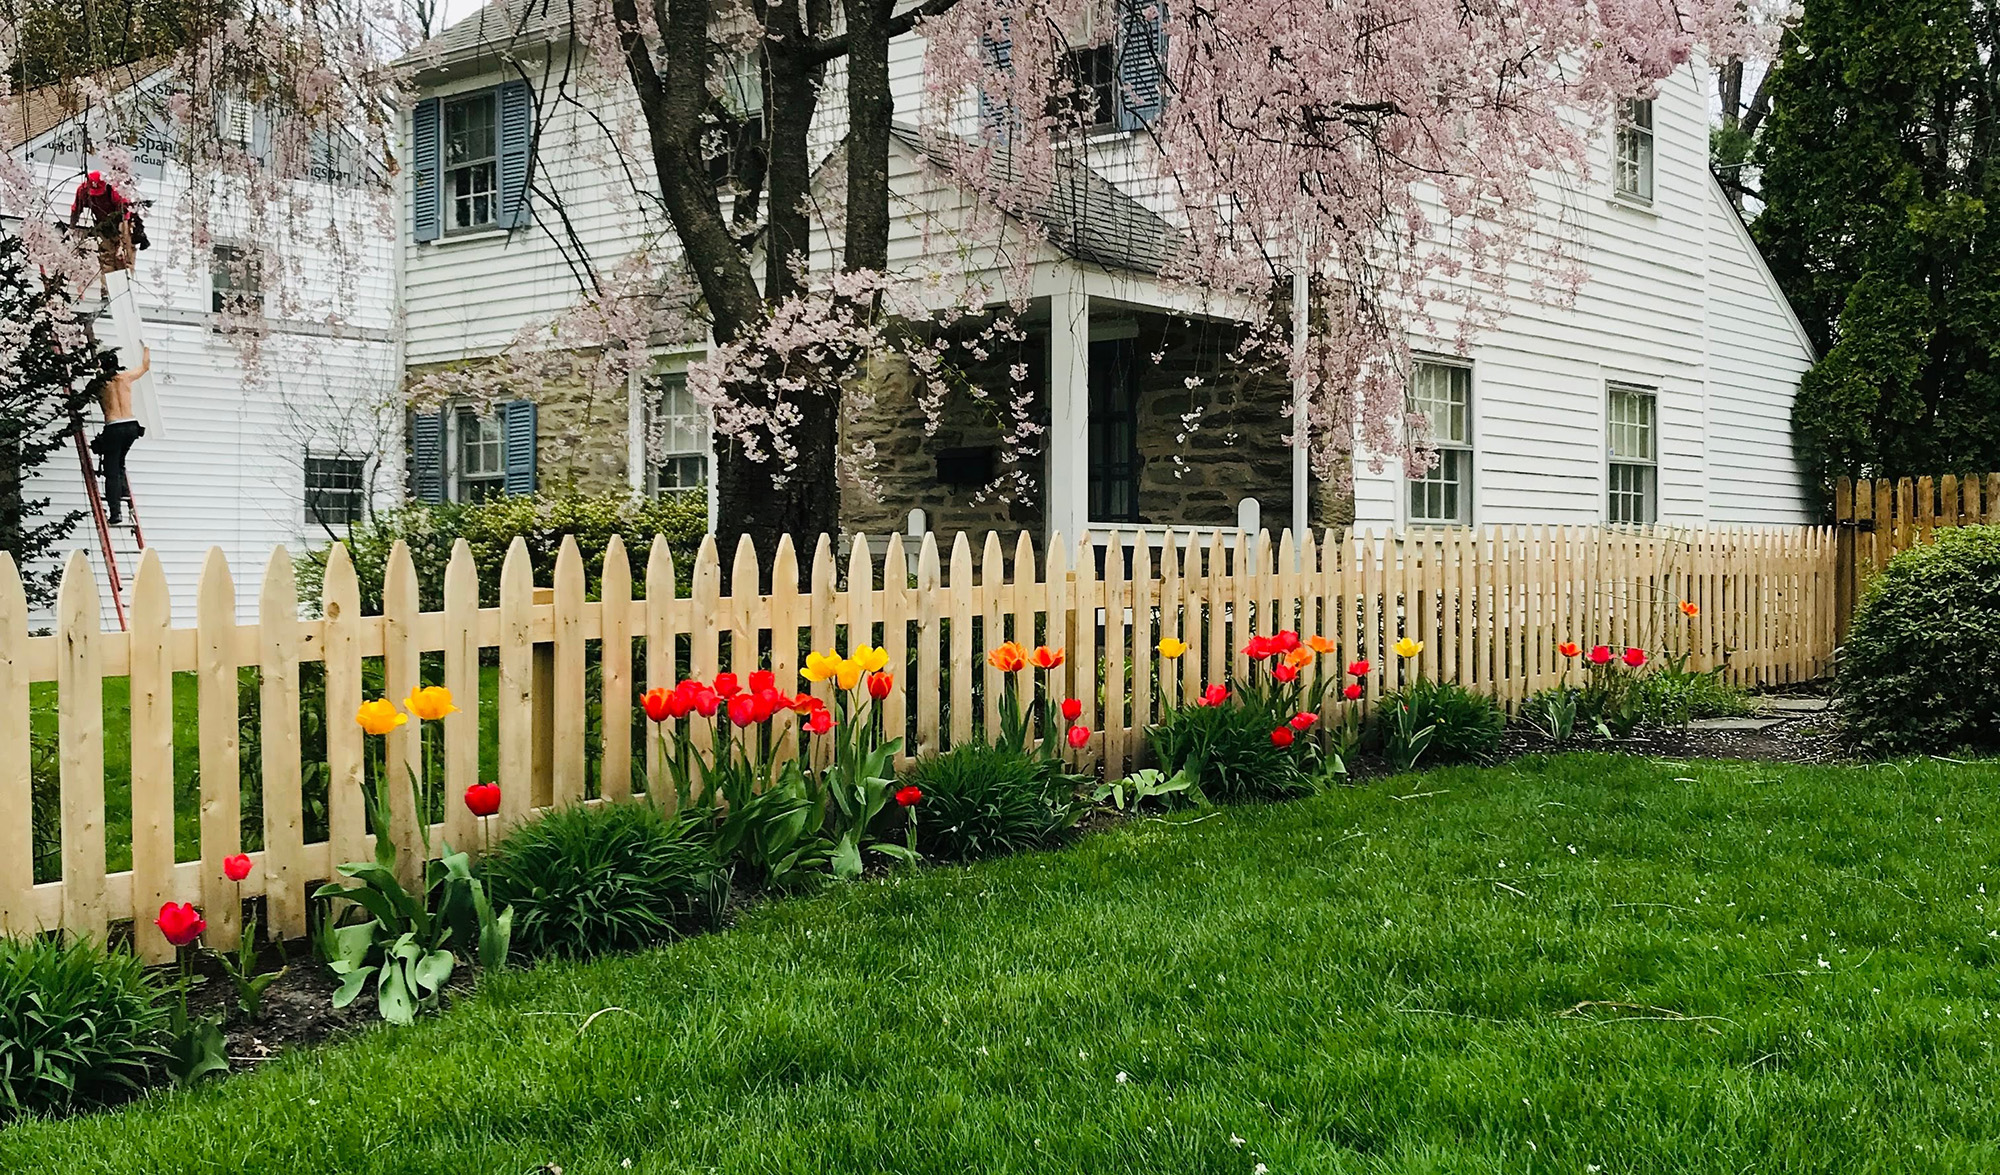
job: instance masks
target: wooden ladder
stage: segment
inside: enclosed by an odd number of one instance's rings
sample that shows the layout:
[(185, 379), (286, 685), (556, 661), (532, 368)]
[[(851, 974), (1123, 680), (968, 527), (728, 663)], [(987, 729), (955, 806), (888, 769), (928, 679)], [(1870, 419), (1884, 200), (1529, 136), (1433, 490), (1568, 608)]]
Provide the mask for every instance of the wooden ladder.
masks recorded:
[(104, 491), (99, 484), (96, 465), (85, 434), (83, 423), (80, 418), (75, 423), (72, 434), (91, 508), (97, 540), (119, 630), (128, 630), (128, 621), (124, 595), (125, 577), (120, 564), (120, 552), (113, 539), (129, 529), (131, 540), (125, 556), (135, 565), (146, 546), (135, 496), (127, 473), (127, 522), (113, 525), (109, 520)]

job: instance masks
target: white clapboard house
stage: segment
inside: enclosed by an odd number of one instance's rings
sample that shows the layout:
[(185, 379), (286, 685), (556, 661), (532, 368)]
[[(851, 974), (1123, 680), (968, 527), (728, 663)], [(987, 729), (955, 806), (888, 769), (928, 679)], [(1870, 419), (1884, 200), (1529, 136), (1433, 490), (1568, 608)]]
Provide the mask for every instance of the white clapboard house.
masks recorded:
[[(88, 171), (103, 168), (106, 141), (130, 152), (153, 248), (138, 253), (127, 299), (97, 297), (99, 337), (124, 353), (138, 340), (151, 349), (151, 374), (139, 415), (149, 431), (130, 453), (130, 480), (145, 543), (162, 558), (178, 621), (191, 624), (201, 567), (210, 547), (220, 547), (230, 562), (240, 615), (254, 616), (264, 567), (274, 546), (322, 545), (373, 506), (401, 500), (404, 462), (394, 318), (395, 240), (380, 228), (357, 233), (351, 226), (379, 222), (355, 182), (360, 153), (330, 148), (317, 154), (313, 178), (299, 183), (300, 206), (318, 225), (298, 234), (231, 232), (247, 221), (214, 204), (216, 233), (199, 256), (182, 228), (183, 201), (212, 198), (175, 160), (164, 108), (175, 78), (155, 62), (120, 68), (104, 80), (124, 108), (116, 119), (70, 113), (45, 95), (31, 93), (0, 110), (50, 196), (44, 214), (66, 221), (73, 191)], [(52, 498), (55, 511), (88, 508), (78, 456), (67, 447), (45, 462), (27, 492)], [(270, 111), (246, 101), (222, 101), (215, 110), (223, 136), (252, 153), (269, 150)], [(247, 314), (246, 299), (262, 306), (262, 334), (253, 353), (227, 330)], [(114, 531), (112, 549), (128, 585), (137, 562), (131, 530)], [(302, 243), (339, 217), (345, 256)], [(87, 515), (73, 542), (105, 570), (95, 526)], [(115, 624), (118, 614), (107, 592), (103, 620)], [(101, 423), (94, 409), (85, 425), (92, 436)], [(149, 125), (142, 134), (109, 128)]]
[[(1451, 523), (1797, 524), (1808, 516), (1789, 437), (1791, 401), (1812, 349), (1742, 224), (1707, 169), (1708, 108), (1704, 73), (1690, 65), (1602, 130), (1594, 189), (1564, 192), (1565, 220), (1579, 236), (1590, 280), (1566, 306), (1523, 300), (1464, 353), (1418, 338), (1410, 401), (1432, 419), (1441, 460), (1420, 477), (1358, 461), (1351, 503), (1314, 490), (1311, 518), (1378, 528)], [(1132, 95), (1159, 92), (1134, 44), (1157, 35), (1153, 6), (1125, 0), (1110, 28), (1079, 38), (1078, 76), (1100, 79), (1102, 122), (1047, 205), (1003, 226), (992, 257), (1031, 255), (1030, 341), (1017, 358), (1033, 360), (1040, 412), (1050, 425), (1027, 501), (982, 493), (1002, 458), (992, 421), (956, 418), (921, 436), (908, 379), (878, 372), (872, 404), (844, 426), (874, 432), (877, 466), (842, 498), (848, 528), (880, 535), (920, 508), (931, 530), (1233, 527), (1250, 497), (1273, 528), (1292, 519), (1284, 382), (1232, 375), (1223, 360), (1233, 328), (1158, 278), (1171, 212), (1138, 165), (1148, 145)], [(627, 181), (649, 182), (646, 162), (610, 163), (605, 128), (634, 115), (610, 96), (587, 114), (553, 99), (588, 49), (547, 5), (493, 4), (448, 29), (412, 59), (420, 89), (408, 129), (414, 164), (403, 184), (402, 290), (411, 369), (478, 360), (502, 350), (523, 326), (555, 315), (574, 301), (573, 244), (586, 245), (601, 269), (665, 229), (662, 214), (640, 215)], [(661, 345), (654, 379), (598, 412), (593, 466), (644, 490), (696, 487), (708, 476), (710, 429), (674, 374), (699, 352), (700, 341)], [(419, 496), (458, 499), (534, 482), (536, 410), (520, 402), (487, 417), (468, 407), (418, 419), (413, 448)], [(890, 180), (899, 215), (891, 264), (921, 268), (973, 199), (930, 164), (913, 130), (893, 137)], [(914, 127), (923, 98), (921, 38), (912, 33), (893, 46), (892, 71), (899, 123)], [(757, 110), (754, 69), (731, 85), (733, 98)], [(814, 267), (834, 267), (833, 243), (821, 240)], [(1204, 422), (1190, 439), (1182, 422), (1194, 410)]]

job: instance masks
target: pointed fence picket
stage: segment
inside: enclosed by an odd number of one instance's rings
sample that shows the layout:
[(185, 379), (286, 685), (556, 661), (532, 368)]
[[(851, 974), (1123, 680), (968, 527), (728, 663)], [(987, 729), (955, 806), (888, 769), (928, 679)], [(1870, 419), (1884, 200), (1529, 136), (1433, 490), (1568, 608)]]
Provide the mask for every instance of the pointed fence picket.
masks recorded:
[[(536, 587), (527, 546), (517, 539), (501, 564), (497, 606), (481, 608), (478, 571), (463, 541), (451, 552), (439, 612), (422, 612), (411, 554), (399, 544), (384, 567), (381, 615), (362, 616), (358, 578), (343, 549), (329, 552), (317, 608), (297, 609), (291, 554), (271, 552), (255, 624), (238, 624), (231, 567), (218, 549), (206, 558), (192, 627), (176, 627), (159, 559), (148, 553), (134, 578), (130, 631), (101, 631), (93, 569), (80, 555), (65, 566), (51, 635), (34, 635), (18, 570), (0, 555), (0, 933), (52, 930), (99, 939), (131, 920), (136, 951), (154, 963), (173, 955), (150, 923), (161, 902), (197, 901), (207, 913), (210, 946), (235, 945), (243, 897), (264, 900), (261, 933), (295, 937), (307, 928), (307, 894), (343, 861), (369, 859), (379, 832), (396, 842), (408, 872), (448, 845), (473, 851), (548, 806), (641, 792), (659, 767), (650, 724), (634, 727), (639, 694), (685, 677), (770, 668), (785, 690), (809, 688), (797, 675), (806, 650), (881, 644), (896, 680), (882, 706), (888, 731), (908, 736), (903, 761), (997, 734), (1003, 677), (985, 658), (1004, 639), (1063, 647), (1065, 663), (1042, 676), (1049, 700), (1076, 697), (1091, 737), (1082, 749), (1059, 748), (1073, 764), (1122, 771), (1146, 761), (1145, 728), (1213, 682), (1244, 670), (1244, 640), (1294, 626), (1334, 642), (1320, 670), (1345, 685), (1347, 664), (1366, 659), (1364, 706), (1418, 675), (1457, 680), (1515, 709), (1565, 670), (1558, 642), (1630, 644), (1683, 657), (1747, 687), (1807, 680), (1828, 670), (1854, 565), (1880, 556), (1852, 530), (1536, 528), (1425, 528), (1401, 536), (1111, 532), (1038, 546), (1026, 536), (954, 536), (946, 563), (935, 537), (877, 548), (855, 535), (843, 561), (822, 537), (805, 571), (788, 541), (776, 552), (768, 579), (747, 540), (733, 549), (727, 577), (714, 539), (702, 541), (683, 595), (664, 539), (652, 543), (638, 599), (626, 548), (612, 542), (594, 579), (573, 539), (560, 545), (551, 588)], [(129, 678), (131, 755), (130, 869), (107, 872), (104, 681)], [(175, 860), (175, 675), (192, 675), (197, 717), (198, 860)], [(1992, 487), (1970, 478), (1932, 487), (1875, 534), (1887, 545), (1981, 517)], [(462, 713), (369, 739), (351, 719), (364, 698), (446, 683)], [(482, 822), (463, 807), (463, 790), (481, 778), (480, 712), (494, 715), (501, 813)], [(30, 736), (38, 683), (53, 683), (54, 767), (37, 767)], [(387, 781), (390, 828), (371, 829), (362, 787)], [(45, 841), (59, 822), (60, 865), (37, 883), (33, 847)], [(220, 868), (251, 836), (254, 873), (238, 886)], [(776, 736), (780, 755), (824, 753), (783, 721)], [(304, 724), (324, 727), (324, 763), (302, 763)], [(301, 711), (305, 676), (323, 681), (324, 714)], [(430, 811), (418, 812), (405, 773), (428, 785)], [(1845, 502), (1881, 503), (1882, 490), (1848, 488)], [(1186, 643), (1178, 660), (1156, 652), (1166, 636)], [(1425, 648), (1408, 660), (1393, 648), (1405, 635)], [(482, 687), (481, 663), (498, 667), (491, 698)], [(243, 698), (253, 699), (256, 723), (241, 725)], [(240, 693), (242, 671), (256, 670), (256, 688)], [(246, 761), (241, 730), (260, 740)], [(1327, 718), (1349, 706), (1332, 691)], [(596, 701), (598, 736), (585, 733)]]

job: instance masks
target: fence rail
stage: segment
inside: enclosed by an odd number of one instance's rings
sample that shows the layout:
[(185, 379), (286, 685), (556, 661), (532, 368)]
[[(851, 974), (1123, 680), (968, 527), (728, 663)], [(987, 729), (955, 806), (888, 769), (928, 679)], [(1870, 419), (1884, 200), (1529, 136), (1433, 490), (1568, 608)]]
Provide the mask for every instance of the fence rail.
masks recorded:
[(2000, 524), (2000, 473), (1895, 479), (1837, 479), (1834, 489), (1834, 514), (1837, 533), (1839, 576), (1837, 587), (1838, 639), (1844, 640), (1851, 615), (1868, 582), (1897, 552), (1931, 542), (1936, 530), (1969, 525)]
[[(424, 769), (416, 723), (389, 735), (376, 768), (352, 717), (368, 686), (399, 700), (421, 681), (447, 683), (466, 712), (492, 714), (503, 809), (485, 827), (456, 801), (425, 815), (452, 845), (473, 846), (551, 805), (629, 795), (645, 777), (651, 742), (627, 721), (640, 691), (684, 676), (766, 667), (795, 683), (805, 650), (880, 644), (899, 673), (884, 718), (921, 755), (996, 731), (1001, 689), (984, 651), (1008, 638), (1066, 648), (1048, 688), (1080, 699), (1094, 738), (1085, 756), (1118, 774), (1142, 757), (1145, 727), (1208, 682), (1245, 673), (1247, 637), (1291, 627), (1336, 641), (1326, 672), (1367, 658), (1366, 705), (1415, 675), (1455, 680), (1515, 708), (1564, 672), (1560, 641), (1636, 645), (1684, 656), (1743, 685), (1776, 685), (1821, 675), (1834, 649), (1833, 530), (1699, 530), (1513, 527), (1413, 531), (1397, 538), (1185, 535), (1133, 542), (1050, 542), (1045, 564), (1025, 534), (1007, 551), (994, 533), (977, 550), (963, 533), (943, 552), (928, 535), (913, 557), (892, 537), (879, 564), (858, 536), (844, 559), (822, 538), (802, 582), (797, 552), (781, 544), (759, 592), (759, 558), (746, 540), (734, 553), (725, 594), (722, 557), (710, 538), (693, 561), (690, 591), (677, 593), (673, 553), (657, 539), (636, 582), (623, 546), (614, 538), (592, 592), (574, 540), (564, 540), (549, 588), (533, 584), (528, 551), (518, 539), (502, 565), (498, 607), (482, 608), (472, 555), (461, 540), (447, 567), (441, 611), (419, 612), (415, 566), (400, 545), (386, 567), (382, 614), (362, 616), (357, 575), (341, 549), (331, 551), (317, 617), (301, 617), (290, 555), (278, 548), (265, 567), (259, 622), (238, 624), (230, 568), (218, 550), (205, 563), (193, 626), (175, 624), (159, 559), (148, 552), (132, 584), (130, 631), (101, 631), (91, 568), (79, 553), (65, 567), (54, 633), (34, 636), (15, 568), (0, 554), (0, 932), (105, 935), (110, 924), (131, 918), (138, 953), (156, 961), (172, 955), (145, 915), (167, 900), (202, 902), (212, 945), (228, 949), (240, 936), (238, 896), (265, 898), (269, 932), (289, 937), (306, 931), (308, 886), (373, 851), (360, 788), (368, 773)], [(129, 680), (131, 869), (107, 872), (106, 678)], [(36, 696), (46, 710), (54, 682), (61, 875), (36, 883), (32, 863), (38, 807), (29, 732)], [(200, 771), (198, 860), (176, 859), (174, 677), (194, 674)], [(448, 798), (479, 779), (481, 722), (446, 720), (436, 767)], [(242, 669), (255, 666), (257, 810), (243, 820), (239, 694)], [(415, 803), (396, 786), (389, 830), (410, 863), (421, 846)], [(223, 879), (219, 861), (243, 848), (247, 823), (259, 866), (241, 889)], [(301, 667), (323, 663), (324, 712), (301, 712)], [(324, 838), (306, 839), (306, 778), (323, 781)], [(305, 770), (300, 721), (323, 722), (325, 755)], [(1421, 654), (1403, 662), (1390, 649), (1402, 635), (1424, 642)], [(1166, 635), (1190, 647), (1177, 661), (1155, 653)]]

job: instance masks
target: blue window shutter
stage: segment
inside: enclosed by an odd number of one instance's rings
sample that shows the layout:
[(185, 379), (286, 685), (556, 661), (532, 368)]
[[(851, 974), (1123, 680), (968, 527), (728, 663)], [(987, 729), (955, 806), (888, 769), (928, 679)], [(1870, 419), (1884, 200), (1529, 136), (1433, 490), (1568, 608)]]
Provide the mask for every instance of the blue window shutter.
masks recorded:
[(410, 479), (412, 496), (419, 502), (437, 504), (445, 501), (443, 460), (444, 450), (444, 415), (441, 411), (434, 413), (418, 413), (413, 416), (411, 427), (411, 458)]
[(529, 183), (534, 133), (534, 115), (532, 94), (526, 81), (511, 81), (498, 88), (498, 173), (499, 195), (498, 225), (510, 229), (529, 223)]
[(536, 488), (537, 406), (533, 401), (517, 400), (498, 405), (502, 427), (504, 470), (503, 492), (509, 496), (533, 495)]
[[(1011, 138), (1012, 109), (1010, 104), (994, 98), (983, 87), (978, 94), (980, 123), (983, 135), (1003, 143)], [(980, 40), (982, 52), (987, 61), (1002, 71), (1011, 72), (1011, 50), (1010, 21), (1002, 19), (1003, 33), (999, 38), (982, 32)]]
[(1118, 0), (1116, 57), (1118, 126), (1122, 130), (1136, 130), (1150, 124), (1160, 113), (1165, 100), (1167, 51), (1165, 24), (1165, 0)]
[(437, 98), (426, 98), (417, 102), (414, 108), (412, 126), (412, 220), (415, 241), (420, 242), (436, 241), (441, 234), (442, 225), (441, 142), (441, 104)]

